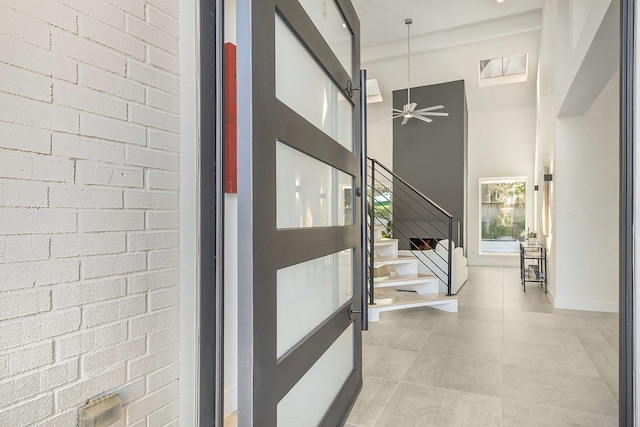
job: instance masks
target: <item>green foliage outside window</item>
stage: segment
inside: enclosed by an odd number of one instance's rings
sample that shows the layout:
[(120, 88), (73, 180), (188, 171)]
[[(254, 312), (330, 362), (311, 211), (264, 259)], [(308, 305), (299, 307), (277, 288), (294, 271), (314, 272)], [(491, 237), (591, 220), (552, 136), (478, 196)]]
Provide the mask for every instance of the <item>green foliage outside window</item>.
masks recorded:
[(520, 238), (524, 234), (525, 226), (525, 181), (493, 181), (481, 183), (481, 198), (482, 240), (515, 240)]

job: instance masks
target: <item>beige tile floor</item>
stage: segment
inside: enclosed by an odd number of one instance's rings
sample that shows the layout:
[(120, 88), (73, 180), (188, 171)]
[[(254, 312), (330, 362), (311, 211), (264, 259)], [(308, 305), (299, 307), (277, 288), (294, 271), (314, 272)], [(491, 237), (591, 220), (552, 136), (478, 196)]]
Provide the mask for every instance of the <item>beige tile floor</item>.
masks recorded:
[(526, 293), (522, 292), (517, 268), (471, 267), (469, 280), (459, 293), (459, 313), (447, 313), (425, 308), (383, 313), (379, 322), (370, 324), (370, 330), (363, 335), (363, 358), (364, 386), (347, 422), (347, 427), (470, 426), (617, 426), (618, 368), (618, 315), (612, 314), (554, 309), (540, 285), (528, 284)]

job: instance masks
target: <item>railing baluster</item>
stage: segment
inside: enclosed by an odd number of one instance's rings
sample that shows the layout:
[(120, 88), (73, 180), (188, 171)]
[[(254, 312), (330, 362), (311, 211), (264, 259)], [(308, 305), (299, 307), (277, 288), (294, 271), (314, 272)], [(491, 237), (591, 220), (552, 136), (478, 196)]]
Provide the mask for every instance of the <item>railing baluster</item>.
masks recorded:
[(370, 266), (369, 282), (370, 288), (369, 292), (370, 304), (375, 304), (374, 297), (374, 279), (375, 269), (374, 265), (375, 259), (375, 199), (375, 164), (372, 160), (371, 167), (371, 204), (370, 227), (370, 252), (369, 256)]
[(447, 275), (448, 281), (447, 286), (448, 290), (447, 295), (451, 295), (452, 283), (452, 217), (449, 217), (449, 225), (448, 248), (448, 271)]
[[(369, 232), (370, 236), (369, 245), (369, 303), (374, 305), (375, 297), (374, 282), (375, 270), (374, 266), (375, 260), (375, 211), (376, 184), (380, 184), (384, 190), (389, 195), (393, 205), (393, 212), (390, 206), (381, 208), (387, 212), (394, 225), (394, 238), (401, 237), (410, 241), (409, 236), (405, 235), (398, 226), (395, 216), (399, 214), (409, 217), (412, 212), (419, 215), (418, 221), (410, 221), (404, 224), (409, 233), (424, 233), (424, 236), (413, 236), (419, 238), (448, 238), (446, 265), (446, 272), (437, 265), (434, 266), (446, 275), (447, 295), (452, 295), (452, 262), (453, 240), (453, 216), (410, 184), (373, 158), (368, 158), (371, 162), (370, 188), (370, 223)], [(407, 195), (406, 210), (394, 199), (393, 194), (397, 191)], [(419, 258), (417, 259), (430, 270), (434, 272), (439, 279), (445, 282), (444, 278)], [(458, 241), (461, 245), (461, 223), (456, 221)], [(376, 166), (380, 167), (379, 173), (382, 179), (376, 179)], [(441, 230), (442, 225), (446, 224), (446, 230)], [(436, 254), (440, 258), (445, 261), (443, 256)], [(414, 208), (410, 201), (416, 203)], [(382, 180), (390, 182), (386, 185)], [(424, 229), (423, 224), (430, 230)], [(393, 186), (394, 190), (389, 189)]]

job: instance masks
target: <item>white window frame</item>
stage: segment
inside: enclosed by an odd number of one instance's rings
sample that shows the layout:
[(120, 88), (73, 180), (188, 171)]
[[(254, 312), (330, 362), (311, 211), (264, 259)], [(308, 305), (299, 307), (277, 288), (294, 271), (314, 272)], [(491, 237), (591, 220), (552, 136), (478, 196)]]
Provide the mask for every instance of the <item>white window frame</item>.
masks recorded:
[(483, 249), (483, 240), (482, 233), (483, 229), (482, 218), (482, 184), (509, 182), (524, 182), (525, 186), (524, 206), (525, 232), (529, 226), (527, 215), (527, 208), (528, 202), (527, 198), (528, 186), (528, 181), (526, 176), (507, 176), (505, 177), (480, 177), (478, 183), (478, 253), (481, 255), (515, 255), (519, 253), (519, 240), (516, 240), (513, 244), (513, 250), (493, 251)]

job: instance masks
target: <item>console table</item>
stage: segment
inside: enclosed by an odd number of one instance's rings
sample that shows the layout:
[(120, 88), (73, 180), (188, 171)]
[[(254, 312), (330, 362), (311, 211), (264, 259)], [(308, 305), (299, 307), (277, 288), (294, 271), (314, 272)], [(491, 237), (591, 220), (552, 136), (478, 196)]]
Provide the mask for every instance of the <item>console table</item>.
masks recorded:
[(520, 259), (521, 279), (524, 291), (526, 292), (526, 283), (531, 282), (540, 283), (541, 286), (544, 285), (545, 293), (547, 293), (547, 280), (546, 273), (547, 269), (546, 248), (538, 242), (534, 244), (530, 244), (525, 241), (520, 243)]

